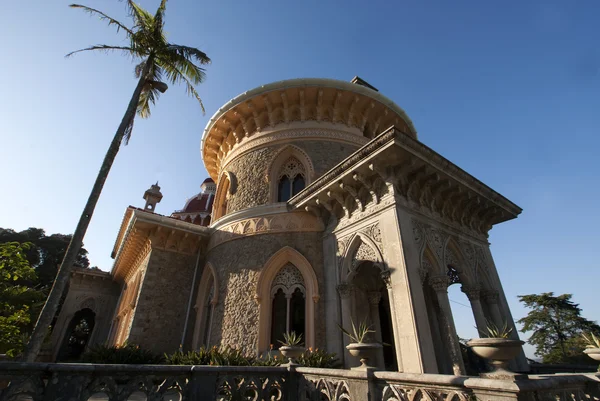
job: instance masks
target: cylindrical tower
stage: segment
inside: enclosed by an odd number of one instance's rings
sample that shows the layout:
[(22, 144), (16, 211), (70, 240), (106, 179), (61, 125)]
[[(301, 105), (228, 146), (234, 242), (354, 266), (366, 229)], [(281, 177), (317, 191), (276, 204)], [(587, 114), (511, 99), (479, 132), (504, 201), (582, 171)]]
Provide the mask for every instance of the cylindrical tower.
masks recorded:
[(324, 292), (322, 222), (307, 212), (288, 212), (285, 202), (392, 124), (416, 138), (414, 126), (404, 111), (359, 78), (349, 82), (326, 79), (292, 79), (262, 86), (237, 96), (218, 110), (208, 123), (202, 139), (201, 152), (208, 173), (217, 184), (211, 224), (215, 230), (209, 243), (205, 269), (200, 282), (194, 338), (194, 346), (227, 344), (241, 346), (261, 352), (277, 346), (282, 332), (292, 330), (302, 332), (307, 346), (325, 347), (324, 330), (318, 323), (324, 320), (323, 307), (318, 303)]

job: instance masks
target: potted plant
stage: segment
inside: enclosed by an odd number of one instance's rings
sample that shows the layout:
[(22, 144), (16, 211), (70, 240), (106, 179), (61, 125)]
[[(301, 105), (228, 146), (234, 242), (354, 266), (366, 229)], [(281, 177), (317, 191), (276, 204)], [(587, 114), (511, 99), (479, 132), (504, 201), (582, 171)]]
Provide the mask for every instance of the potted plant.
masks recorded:
[(282, 345), (279, 350), (283, 356), (288, 358), (288, 365), (296, 365), (295, 359), (302, 355), (305, 349), (302, 345), (302, 334), (296, 334), (294, 330), (291, 332), (287, 332), (283, 334), (284, 339), (283, 341), (279, 340)]
[(473, 339), (466, 343), (473, 351), (477, 355), (490, 361), (495, 370), (488, 374), (490, 376), (513, 376), (515, 375), (507, 370), (509, 362), (517, 356), (522, 349), (523, 341), (511, 339), (509, 338), (513, 329), (509, 327), (507, 322), (500, 328), (493, 323), (488, 322), (485, 330), (479, 332), (486, 338)]
[(352, 369), (362, 369), (373, 368), (366, 363), (372, 355), (373, 351), (382, 347), (382, 344), (374, 342), (365, 342), (365, 341), (370, 333), (375, 333), (375, 331), (364, 321), (357, 326), (355, 325), (354, 321), (351, 321), (352, 328), (351, 332), (345, 329), (340, 325), (338, 325), (343, 333), (349, 337), (352, 342), (346, 347), (352, 356), (359, 357), (362, 366)]
[(582, 336), (586, 344), (586, 348), (583, 353), (587, 354), (591, 358), (597, 361), (600, 361), (600, 338), (596, 337), (594, 333), (589, 333), (588, 335), (584, 334)]

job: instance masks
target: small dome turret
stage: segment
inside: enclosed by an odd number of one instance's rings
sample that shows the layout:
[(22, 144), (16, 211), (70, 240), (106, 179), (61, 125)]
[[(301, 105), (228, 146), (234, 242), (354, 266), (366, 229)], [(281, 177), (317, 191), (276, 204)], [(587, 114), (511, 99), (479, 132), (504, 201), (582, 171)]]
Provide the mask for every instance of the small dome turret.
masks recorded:
[(212, 209), (216, 189), (216, 185), (211, 178), (208, 178), (201, 183), (201, 191), (187, 200), (183, 208), (179, 210), (174, 211), (171, 216), (172, 217), (195, 224), (206, 226), (210, 225)]

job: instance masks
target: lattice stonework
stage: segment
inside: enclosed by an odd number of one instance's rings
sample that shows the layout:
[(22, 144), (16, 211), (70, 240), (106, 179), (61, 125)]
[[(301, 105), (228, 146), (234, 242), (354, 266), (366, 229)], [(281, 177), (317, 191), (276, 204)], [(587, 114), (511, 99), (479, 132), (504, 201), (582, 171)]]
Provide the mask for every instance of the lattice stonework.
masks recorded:
[(291, 181), (299, 174), (306, 178), (305, 168), (302, 164), (296, 157), (292, 156), (283, 163), (279, 174), (278, 179), (280, 179), (284, 176), (287, 176)]
[(283, 289), (284, 293), (290, 295), (294, 292), (296, 288), (300, 288), (303, 293), (305, 293), (305, 285), (303, 277), (301, 273), (297, 267), (290, 263), (289, 263), (282, 267), (279, 271), (273, 280), (271, 287), (271, 291), (272, 295), (279, 289)]
[(357, 266), (364, 261), (369, 261), (376, 262), (377, 258), (376, 254), (373, 248), (363, 242), (357, 249), (352, 264), (353, 268)]

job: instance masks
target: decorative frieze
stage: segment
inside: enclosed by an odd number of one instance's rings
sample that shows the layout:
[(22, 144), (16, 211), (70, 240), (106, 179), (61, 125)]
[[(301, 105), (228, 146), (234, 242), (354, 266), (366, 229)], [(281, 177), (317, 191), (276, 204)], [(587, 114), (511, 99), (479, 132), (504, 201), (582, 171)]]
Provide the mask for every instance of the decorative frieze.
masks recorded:
[(225, 242), (244, 237), (261, 234), (266, 234), (286, 232), (317, 232), (322, 231), (323, 227), (319, 220), (312, 215), (307, 213), (283, 213), (243, 219), (239, 221), (233, 222), (214, 231), (211, 237), (208, 246), (209, 250)]

